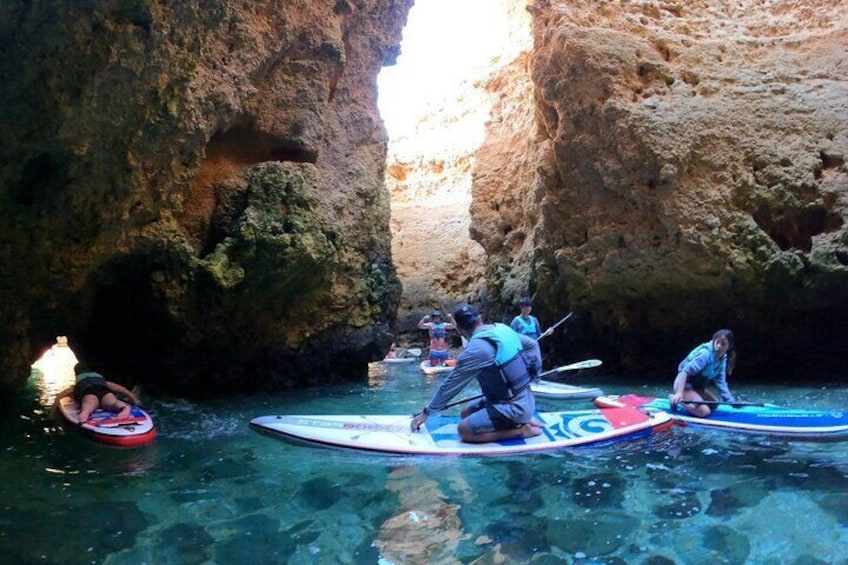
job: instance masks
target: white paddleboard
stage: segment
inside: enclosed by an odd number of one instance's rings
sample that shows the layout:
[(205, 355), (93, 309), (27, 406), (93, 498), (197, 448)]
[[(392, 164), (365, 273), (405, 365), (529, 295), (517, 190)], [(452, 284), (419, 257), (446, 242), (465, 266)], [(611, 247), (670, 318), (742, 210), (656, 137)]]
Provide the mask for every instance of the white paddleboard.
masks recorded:
[(426, 359), (419, 364), (420, 370), (426, 374), (430, 375), (442, 373), (447, 373), (453, 371), (455, 364), (455, 360), (448, 360), (448, 362), (452, 364), (447, 365), (435, 366), (431, 366), (429, 361), (430, 360)]
[(603, 395), (602, 389), (594, 387), (587, 388), (549, 381), (541, 380), (531, 384), (530, 388), (536, 397), (540, 398), (566, 400), (590, 400)]
[(258, 432), (294, 442), (329, 447), (352, 449), (394, 454), (449, 455), (498, 455), (551, 450), (610, 442), (649, 434), (653, 431), (670, 427), (671, 417), (665, 412), (647, 413), (630, 407), (562, 412), (546, 412), (536, 414), (536, 418), (546, 424), (543, 433), (537, 437), (512, 439), (494, 443), (476, 444), (462, 442), (457, 431), (459, 416), (431, 415), (418, 433), (410, 431), (410, 416), (386, 415), (273, 415), (254, 418), (249, 425)]

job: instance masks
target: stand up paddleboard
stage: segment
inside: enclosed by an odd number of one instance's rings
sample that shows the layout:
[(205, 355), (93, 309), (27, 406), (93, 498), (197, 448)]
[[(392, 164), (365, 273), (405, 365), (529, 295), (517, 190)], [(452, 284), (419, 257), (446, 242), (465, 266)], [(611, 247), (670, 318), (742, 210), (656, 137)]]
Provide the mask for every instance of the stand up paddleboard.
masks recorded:
[(476, 444), (462, 442), (457, 431), (459, 416), (431, 415), (418, 433), (410, 431), (410, 416), (386, 415), (274, 415), (255, 418), (249, 424), (257, 432), (296, 443), (395, 454), (434, 455), (499, 455), (556, 450), (562, 448), (603, 444), (646, 435), (670, 427), (671, 419), (665, 412), (650, 413), (628, 407), (612, 409), (600, 409), (564, 412), (546, 412), (536, 414), (536, 418), (546, 424), (543, 433), (537, 437), (512, 439), (494, 443)]
[(450, 359), (445, 362), (445, 365), (433, 366), (430, 363), (429, 359), (426, 359), (421, 362), (419, 366), (420, 370), (426, 374), (430, 375), (442, 373), (446, 373), (451, 372), (454, 368), (456, 360)]
[(594, 403), (600, 407), (631, 407), (651, 411), (667, 411), (673, 419), (691, 425), (747, 433), (775, 436), (792, 439), (815, 440), (848, 439), (848, 413), (840, 411), (794, 409), (766, 403), (762, 404), (742, 402), (732, 403), (717, 403), (710, 405), (711, 413), (708, 417), (704, 418), (694, 416), (681, 406), (672, 408), (668, 399), (629, 394), (621, 396), (602, 396), (595, 399)]
[(400, 358), (383, 358), (382, 362), (387, 364), (391, 364), (406, 363), (418, 361), (416, 357), (402, 357)]
[(603, 395), (603, 390), (595, 387), (581, 387), (544, 380), (541, 380), (530, 385), (531, 390), (537, 398), (553, 399), (560, 400), (592, 400), (597, 397)]
[(129, 416), (125, 418), (117, 418), (115, 413), (100, 409), (94, 412), (87, 422), (80, 423), (79, 418), (80, 407), (72, 397), (64, 397), (59, 400), (58, 407), (60, 413), (67, 422), (93, 440), (110, 445), (124, 447), (137, 447), (152, 442), (156, 436), (156, 430), (152, 418), (138, 406), (133, 406)]

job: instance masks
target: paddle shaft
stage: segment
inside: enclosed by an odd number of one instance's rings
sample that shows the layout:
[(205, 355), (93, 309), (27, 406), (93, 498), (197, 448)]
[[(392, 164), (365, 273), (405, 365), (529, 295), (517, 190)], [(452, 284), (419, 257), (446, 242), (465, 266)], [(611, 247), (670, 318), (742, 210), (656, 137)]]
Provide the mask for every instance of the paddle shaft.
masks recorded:
[[(568, 313), (568, 314), (555, 324), (549, 328), (551, 332), (556, 329), (556, 328), (567, 320), (573, 315), (573, 311)], [(544, 333), (536, 339), (539, 341), (547, 335), (549, 335), (548, 333)]]
[(539, 375), (540, 378), (551, 374), (571, 370), (577, 370), (596, 367), (603, 363), (599, 360), (591, 359), (555, 368), (544, 372)]
[(763, 403), (735, 402), (727, 401), (711, 401), (701, 400), (701, 401), (682, 399), (679, 404), (689, 404), (713, 406), (724, 405), (729, 405), (735, 408), (740, 407), (748, 406), (763, 407), (767, 405)]
[[(588, 368), (598, 366), (602, 363), (598, 360), (587, 360), (556, 368), (539, 374), (540, 378), (552, 373), (570, 370), (576, 370), (584, 368)], [(467, 398), (447, 404), (444, 408), (445, 409), (459, 405), (470, 401), (479, 399), (484, 397), (485, 395), (482, 394)]]

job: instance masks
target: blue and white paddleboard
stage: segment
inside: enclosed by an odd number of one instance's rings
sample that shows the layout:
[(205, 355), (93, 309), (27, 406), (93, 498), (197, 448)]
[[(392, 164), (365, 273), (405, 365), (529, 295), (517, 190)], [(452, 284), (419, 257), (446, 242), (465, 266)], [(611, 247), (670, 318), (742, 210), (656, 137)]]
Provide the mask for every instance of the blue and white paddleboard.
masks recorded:
[(258, 432), (297, 443), (396, 454), (437, 455), (499, 455), (552, 450), (610, 442), (647, 435), (654, 431), (671, 427), (670, 417), (664, 413), (647, 413), (629, 407), (625, 408), (537, 413), (536, 418), (546, 424), (543, 433), (537, 437), (512, 439), (494, 443), (474, 444), (462, 442), (457, 431), (459, 416), (431, 415), (419, 432), (411, 432), (409, 416), (387, 415), (275, 415), (254, 418), (249, 425)]
[(682, 407), (671, 408), (668, 398), (657, 398), (629, 394), (621, 396), (604, 396), (596, 398), (593, 402), (600, 407), (619, 407), (626, 406), (654, 411), (668, 412), (675, 420), (692, 425), (747, 433), (768, 435), (794, 439), (819, 440), (838, 439), (848, 439), (848, 413), (840, 410), (812, 410), (789, 408), (771, 404), (754, 404), (743, 402), (727, 404), (720, 403), (710, 407), (712, 412), (708, 417), (704, 418), (694, 416)]
[(591, 400), (604, 394), (602, 389), (594, 387), (580, 387), (572, 385), (544, 380), (541, 380), (530, 384), (531, 390), (537, 398), (553, 399), (558, 400)]

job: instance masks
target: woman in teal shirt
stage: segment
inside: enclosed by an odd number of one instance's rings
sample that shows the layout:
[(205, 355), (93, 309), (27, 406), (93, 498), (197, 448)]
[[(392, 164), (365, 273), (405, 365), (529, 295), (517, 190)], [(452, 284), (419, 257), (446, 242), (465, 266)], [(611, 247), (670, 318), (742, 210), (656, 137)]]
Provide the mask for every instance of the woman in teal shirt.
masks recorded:
[(706, 389), (706, 385), (711, 385), (718, 389), (722, 401), (731, 402), (735, 400), (727, 384), (727, 377), (732, 371), (736, 359), (735, 340), (732, 330), (722, 329), (713, 334), (711, 341), (702, 344), (693, 349), (678, 366), (678, 373), (673, 386), (673, 392), (669, 397), (672, 407), (682, 402), (685, 409), (696, 417), (707, 417), (712, 412), (707, 405), (689, 403), (685, 401), (716, 401), (720, 400), (712, 392)]

